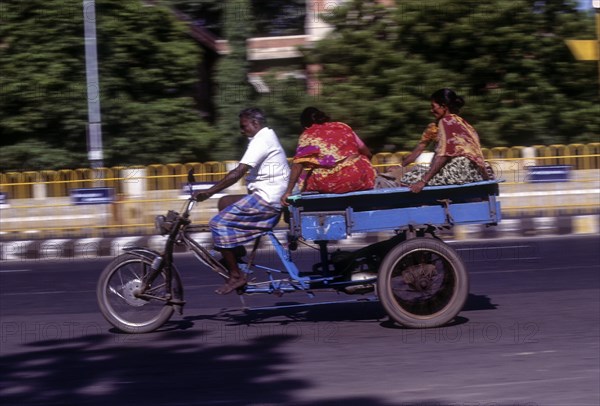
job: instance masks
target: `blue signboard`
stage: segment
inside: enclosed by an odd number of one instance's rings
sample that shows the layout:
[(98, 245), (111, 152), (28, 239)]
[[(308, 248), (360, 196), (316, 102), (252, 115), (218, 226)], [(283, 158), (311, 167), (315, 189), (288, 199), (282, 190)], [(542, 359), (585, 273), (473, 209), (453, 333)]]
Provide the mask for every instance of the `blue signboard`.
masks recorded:
[(527, 169), (528, 169), (527, 180), (532, 183), (555, 182), (568, 182), (570, 179), (570, 172), (572, 167), (568, 165), (546, 165), (542, 166), (528, 166)]
[(70, 194), (73, 204), (78, 205), (101, 204), (106, 204), (114, 202), (114, 188), (102, 187), (98, 187), (96, 188), (87, 188), (71, 189)]
[(0, 192), (0, 208), (5, 208), (9, 207), (8, 204), (8, 194), (3, 192)]

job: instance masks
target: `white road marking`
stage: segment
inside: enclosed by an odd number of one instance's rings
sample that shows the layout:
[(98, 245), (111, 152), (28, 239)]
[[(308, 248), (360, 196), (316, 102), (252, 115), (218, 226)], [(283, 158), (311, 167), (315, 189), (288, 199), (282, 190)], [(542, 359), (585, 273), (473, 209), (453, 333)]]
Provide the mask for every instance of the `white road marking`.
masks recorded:
[(33, 222), (50, 221), (54, 220), (58, 221), (63, 220), (95, 219), (102, 217), (107, 217), (107, 214), (103, 213), (98, 214), (72, 215), (62, 215), (40, 216), (14, 217), (8, 217), (8, 216), (0, 218), (0, 223), (19, 222)]
[(476, 274), (485, 274), (508, 273), (512, 273), (535, 272), (558, 271), (565, 271), (582, 268), (580, 267), (547, 267), (549, 268), (537, 269), (517, 269), (507, 270), (485, 271), (473, 271), (469, 273)]
[(500, 193), (499, 198), (507, 197), (521, 197), (548, 196), (573, 195), (592, 194), (596, 194), (596, 195), (600, 193), (600, 189), (579, 189), (577, 190), (572, 190), (550, 191), (522, 192), (506, 193)]

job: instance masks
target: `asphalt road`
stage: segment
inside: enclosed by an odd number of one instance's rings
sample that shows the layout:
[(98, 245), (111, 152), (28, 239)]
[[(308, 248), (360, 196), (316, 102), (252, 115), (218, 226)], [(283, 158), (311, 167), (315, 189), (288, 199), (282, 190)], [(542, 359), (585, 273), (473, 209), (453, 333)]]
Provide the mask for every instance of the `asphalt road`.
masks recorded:
[[(124, 335), (111, 328), (98, 312), (95, 297), (95, 283), (100, 272), (110, 259), (0, 262), (0, 305), (1, 327), (0, 400), (1, 404), (80, 405), (402, 405), (600, 405), (600, 236), (574, 237), (505, 240), (453, 244), (466, 262), (471, 278), (471, 295), (455, 323), (438, 329), (408, 330), (390, 323), (377, 301), (370, 296), (354, 296), (320, 293), (312, 300), (303, 294), (247, 297), (246, 304), (256, 309), (243, 313), (239, 296), (222, 297), (212, 293), (220, 280), (195, 263), (189, 254), (176, 255), (183, 276), (187, 303), (183, 316), (176, 315), (161, 331), (143, 335)], [(310, 263), (312, 253), (303, 253), (303, 259)]]

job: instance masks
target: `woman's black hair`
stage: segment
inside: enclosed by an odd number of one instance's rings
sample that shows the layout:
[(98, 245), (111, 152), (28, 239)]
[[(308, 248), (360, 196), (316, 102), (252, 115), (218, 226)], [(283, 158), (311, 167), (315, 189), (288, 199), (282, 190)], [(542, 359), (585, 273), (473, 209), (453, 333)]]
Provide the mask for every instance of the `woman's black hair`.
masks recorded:
[(314, 107), (308, 107), (303, 110), (300, 116), (300, 123), (303, 128), (308, 128), (314, 124), (322, 124), (329, 121), (330, 119), (325, 113)]
[(465, 104), (465, 102), (463, 98), (455, 93), (454, 91), (448, 88), (444, 88), (434, 92), (431, 96), (431, 100), (437, 104), (446, 106), (450, 112), (454, 114), (458, 114), (460, 110)]

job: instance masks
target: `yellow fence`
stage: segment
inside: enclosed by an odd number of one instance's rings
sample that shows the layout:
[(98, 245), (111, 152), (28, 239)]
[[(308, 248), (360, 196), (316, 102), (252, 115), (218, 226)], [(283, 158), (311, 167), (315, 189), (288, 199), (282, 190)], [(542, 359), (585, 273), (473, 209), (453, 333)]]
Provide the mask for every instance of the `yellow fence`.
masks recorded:
[[(0, 191), (7, 199), (0, 209), (0, 231), (4, 240), (7, 236), (21, 237), (34, 228), (40, 237), (59, 237), (73, 235), (98, 235), (147, 232), (151, 232), (154, 216), (178, 207), (188, 170), (193, 169), (196, 174), (196, 180), (203, 182), (216, 182), (236, 165), (236, 161), (154, 165), (135, 167), (90, 168), (0, 173)], [(491, 162), (499, 178), (506, 180), (501, 189), (517, 197), (525, 183), (527, 165), (570, 165), (576, 173), (585, 174), (577, 177), (578, 185), (590, 183), (590, 190), (597, 190), (598, 176), (600, 172), (600, 143), (523, 147), (500, 147), (483, 150), (485, 158)], [(523, 214), (544, 212), (598, 212), (597, 199), (586, 200), (565, 201), (561, 200), (550, 201), (551, 205), (513, 199), (502, 206), (510, 214)], [(79, 188), (92, 188), (99, 186), (113, 188), (116, 199), (110, 204), (82, 206), (72, 205), (69, 190)], [(371, 161), (380, 172), (400, 163), (409, 151), (390, 153), (377, 153)], [(216, 211), (214, 201), (199, 210), (196, 221), (204, 222)], [(547, 186), (537, 190), (548, 190)], [(555, 188), (563, 188), (564, 184)]]
[[(157, 164), (144, 167), (118, 167), (94, 169), (89, 168), (0, 173), (0, 192), (6, 193), (11, 199), (26, 199), (36, 197), (36, 188), (43, 189), (45, 197), (60, 197), (69, 196), (69, 189), (93, 187), (99, 185), (114, 188), (117, 194), (122, 194), (127, 186), (141, 181), (145, 182), (144, 190), (171, 190), (180, 188), (185, 181), (189, 170), (194, 169), (197, 181), (215, 182), (221, 179), (228, 171), (228, 165), (236, 161), (214, 162), (201, 163), (169, 164)], [(502, 169), (515, 169), (530, 165), (571, 165), (575, 170), (586, 169), (600, 169), (600, 142), (589, 144), (580, 144), (520, 147), (499, 147), (483, 150), (485, 158)], [(388, 167), (399, 164), (409, 151), (392, 153), (379, 153), (374, 155), (372, 162), (379, 171), (385, 171)]]
[[(489, 149), (484, 148), (483, 153), (486, 160), (493, 161), (531, 161), (531, 164), (544, 165), (571, 165), (575, 169), (600, 169), (600, 143), (593, 143), (589, 144), (577, 144), (544, 146), (540, 145), (529, 147), (518, 146), (514, 147), (497, 147)], [(386, 166), (400, 163), (404, 157), (411, 152), (406, 151), (391, 153), (382, 153), (376, 154), (373, 158), (374, 165), (379, 166)]]

